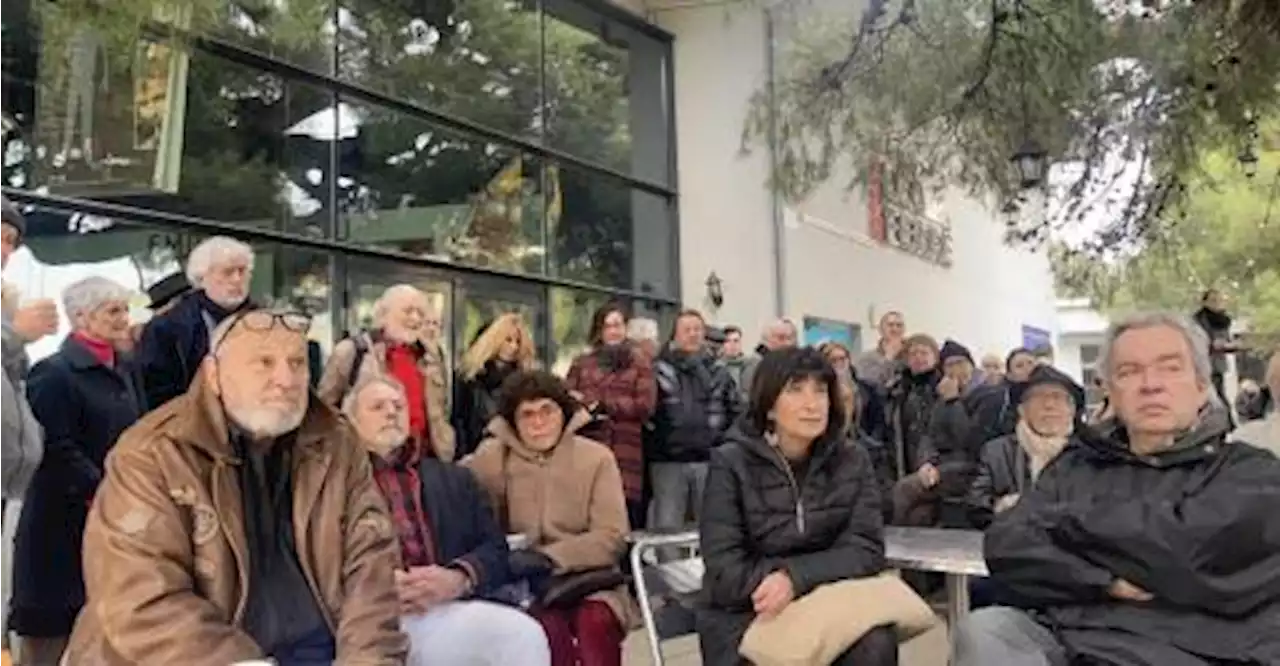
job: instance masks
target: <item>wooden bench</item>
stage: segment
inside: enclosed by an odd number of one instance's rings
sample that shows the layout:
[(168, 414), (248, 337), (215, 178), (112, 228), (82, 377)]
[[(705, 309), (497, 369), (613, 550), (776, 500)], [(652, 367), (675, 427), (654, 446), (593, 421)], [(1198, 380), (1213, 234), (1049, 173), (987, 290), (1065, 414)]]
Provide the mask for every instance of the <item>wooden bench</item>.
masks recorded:
[[(662, 641), (693, 632), (692, 621), (663, 622), (656, 612), (653, 599), (691, 599), (701, 588), (704, 567), (701, 558), (696, 556), (671, 562), (652, 564), (646, 560), (660, 548), (697, 549), (698, 531), (688, 530), (677, 532), (634, 532), (631, 536), (630, 563), (653, 666), (663, 666)], [(940, 573), (945, 576), (947, 599), (946, 614), (949, 628), (955, 626), (969, 613), (969, 579), (974, 576), (985, 577), (988, 573), (982, 554), (982, 533), (969, 530), (889, 527), (885, 530), (886, 556), (891, 566), (901, 569)], [(668, 604), (663, 610), (671, 609), (676, 614), (689, 612), (679, 604)]]

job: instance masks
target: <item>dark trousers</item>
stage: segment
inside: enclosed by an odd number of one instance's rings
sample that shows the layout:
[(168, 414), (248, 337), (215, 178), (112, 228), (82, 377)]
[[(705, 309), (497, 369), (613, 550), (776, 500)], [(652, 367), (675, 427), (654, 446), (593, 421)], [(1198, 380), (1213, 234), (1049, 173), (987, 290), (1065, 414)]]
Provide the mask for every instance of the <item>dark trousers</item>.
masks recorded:
[(1227, 413), (1233, 427), (1237, 425), (1236, 419), (1232, 408), (1232, 404), (1227, 398), (1225, 390), (1225, 378), (1223, 373), (1213, 372), (1211, 378), (1214, 389)]
[(896, 631), (893, 627), (882, 626), (872, 629), (867, 633), (833, 662), (832, 666), (897, 666), (899, 662), (898, 650), (899, 646)]

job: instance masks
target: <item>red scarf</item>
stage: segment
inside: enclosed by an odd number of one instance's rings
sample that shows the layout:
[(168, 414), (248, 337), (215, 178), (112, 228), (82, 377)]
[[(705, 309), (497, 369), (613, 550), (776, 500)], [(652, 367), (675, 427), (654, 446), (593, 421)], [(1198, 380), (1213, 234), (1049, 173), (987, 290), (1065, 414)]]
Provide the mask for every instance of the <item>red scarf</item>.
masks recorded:
[(426, 403), (426, 387), (418, 367), (421, 352), (414, 346), (388, 342), (386, 360), (387, 373), (401, 383), (404, 387), (409, 415), (410, 437), (424, 443), (420, 450), (428, 452), (433, 450), (429, 445), (429, 432), (427, 426)]
[(90, 336), (80, 331), (75, 331), (70, 334), (81, 346), (90, 352), (92, 356), (106, 367), (113, 368), (115, 363), (115, 350), (111, 343)]

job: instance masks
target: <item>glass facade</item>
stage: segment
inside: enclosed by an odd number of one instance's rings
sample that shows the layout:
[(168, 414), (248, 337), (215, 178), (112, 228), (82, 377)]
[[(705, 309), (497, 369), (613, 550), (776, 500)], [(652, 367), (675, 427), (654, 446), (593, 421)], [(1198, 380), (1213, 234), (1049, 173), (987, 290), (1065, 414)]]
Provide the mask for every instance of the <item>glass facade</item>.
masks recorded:
[[(135, 16), (103, 11), (84, 17), (36, 0), (4, 0), (4, 183), (6, 196), (29, 207), (28, 243), (6, 271), (6, 282), (31, 295), (56, 296), (65, 283), (96, 271), (140, 291), (176, 269), (201, 236), (231, 232), (259, 249), (253, 291), (259, 300), (294, 304), (317, 315), (313, 337), (327, 347), (346, 332), (367, 324), (374, 299), (390, 284), (413, 282), (432, 295), (442, 313), (450, 351), (457, 356), (485, 321), (507, 310), (525, 314), (545, 362), (553, 366), (583, 347), (591, 309), (613, 298), (633, 303), (639, 313), (664, 318), (677, 307), (679, 283), (669, 36), (599, 0), (301, 0), (287, 3), (197, 0), (191, 15), (158, 19), (139, 30)], [(177, 25), (184, 39), (167, 38), (164, 25)]]

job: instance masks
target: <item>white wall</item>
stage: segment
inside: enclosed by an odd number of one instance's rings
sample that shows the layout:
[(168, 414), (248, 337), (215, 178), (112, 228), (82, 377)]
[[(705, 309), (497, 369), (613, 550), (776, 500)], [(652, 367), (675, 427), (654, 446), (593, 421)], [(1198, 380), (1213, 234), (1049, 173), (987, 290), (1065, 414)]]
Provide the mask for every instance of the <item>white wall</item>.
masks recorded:
[[(810, 315), (862, 324), (864, 347), (874, 344), (874, 320), (889, 308), (904, 311), (910, 330), (958, 339), (977, 353), (1002, 352), (1021, 343), (1022, 324), (1057, 332), (1051, 279), (1046, 257), (1006, 248), (1002, 243), (1003, 226), (983, 203), (951, 191), (934, 207), (951, 220), (954, 266), (944, 269), (880, 244), (867, 237), (867, 208), (860, 192), (846, 193), (837, 181), (785, 214), (785, 315), (797, 318)], [(680, 199), (682, 288), (687, 305), (706, 309), (704, 280), (713, 269), (724, 281), (725, 305), (712, 316), (720, 323), (738, 323), (751, 332), (774, 316), (776, 306), (772, 198), (765, 186), (769, 153), (761, 146), (741, 155), (741, 133), (749, 97), (765, 83), (768, 53), (763, 13), (758, 7), (737, 9), (718, 6), (672, 8), (655, 14), (658, 24), (675, 34), (674, 56)]]

